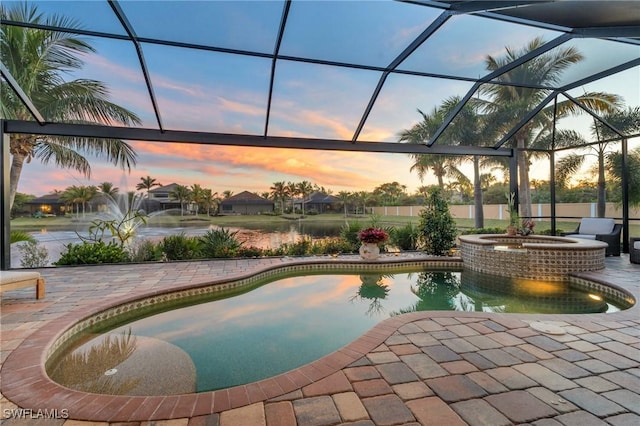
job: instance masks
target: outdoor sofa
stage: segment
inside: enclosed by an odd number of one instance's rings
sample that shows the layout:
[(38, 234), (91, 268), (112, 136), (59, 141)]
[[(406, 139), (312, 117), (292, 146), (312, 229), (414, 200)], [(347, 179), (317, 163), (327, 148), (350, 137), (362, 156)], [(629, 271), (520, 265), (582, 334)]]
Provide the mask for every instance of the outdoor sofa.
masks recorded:
[(640, 264), (640, 237), (634, 237), (630, 239), (629, 254), (630, 252), (630, 262)]
[(571, 232), (563, 233), (562, 236), (596, 240), (608, 243), (606, 251), (606, 256), (620, 256), (620, 238), (622, 225), (615, 223), (614, 219), (608, 218), (582, 218), (580, 223), (577, 229)]
[(36, 298), (40, 299), (45, 297), (45, 280), (41, 277), (39, 272), (33, 271), (0, 271), (0, 292), (1, 292), (34, 286), (36, 287)]

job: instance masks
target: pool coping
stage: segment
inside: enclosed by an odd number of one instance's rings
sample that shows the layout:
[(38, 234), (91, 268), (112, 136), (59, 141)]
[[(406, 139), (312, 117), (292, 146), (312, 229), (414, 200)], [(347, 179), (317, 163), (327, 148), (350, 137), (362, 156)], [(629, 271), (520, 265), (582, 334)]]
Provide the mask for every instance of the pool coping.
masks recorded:
[[(502, 318), (506, 321), (521, 319), (557, 318), (577, 320), (584, 317), (612, 320), (636, 319), (638, 315), (638, 303), (628, 310), (607, 314), (562, 314), (554, 315), (532, 314), (493, 314), (473, 312), (441, 311), (415, 312), (383, 320), (359, 338), (340, 349), (306, 365), (276, 376), (256, 382), (216, 391), (191, 394), (160, 396), (121, 396), (94, 394), (69, 389), (54, 382), (47, 375), (44, 366), (51, 348), (60, 337), (78, 322), (115, 305), (130, 302), (145, 297), (216, 283), (230, 282), (271, 270), (294, 265), (316, 265), (330, 262), (348, 265), (356, 264), (360, 266), (368, 263), (358, 259), (351, 260), (345, 259), (334, 260), (305, 258), (291, 259), (285, 264), (261, 267), (248, 273), (220, 279), (172, 286), (169, 290), (137, 291), (125, 296), (91, 305), (71, 312), (51, 321), (36, 331), (10, 354), (3, 365), (2, 393), (9, 400), (23, 408), (58, 410), (63, 407), (68, 410), (71, 419), (79, 420), (117, 422), (159, 420), (193, 417), (220, 412), (279, 397), (323, 379), (355, 362), (379, 346), (400, 327), (412, 322), (434, 317), (477, 318)], [(418, 262), (423, 263), (455, 263), (462, 266), (460, 258), (422, 258), (400, 259), (389, 257), (370, 263), (378, 265)], [(630, 294), (627, 290), (605, 279), (597, 279), (587, 274), (575, 274), (575, 276), (616, 288)]]

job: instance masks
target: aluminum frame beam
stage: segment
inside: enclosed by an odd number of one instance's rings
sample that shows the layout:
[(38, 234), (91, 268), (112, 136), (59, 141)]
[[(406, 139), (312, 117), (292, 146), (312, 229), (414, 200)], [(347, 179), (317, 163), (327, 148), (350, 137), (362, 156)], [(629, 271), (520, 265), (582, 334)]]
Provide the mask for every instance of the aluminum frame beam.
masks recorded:
[(28, 95), (24, 92), (18, 82), (14, 78), (10, 72), (2, 62), (0, 62), (0, 73), (5, 80), (27, 109), (37, 122), (43, 124), (45, 120), (39, 111), (35, 106)]
[(9, 133), (17, 133), (42, 135), (105, 138), (113, 138), (127, 140), (142, 140), (146, 141), (187, 143), (277, 148), (348, 151), (386, 153), (415, 154), (474, 155), (508, 157), (513, 156), (513, 150), (509, 148), (496, 149), (489, 147), (453, 146), (439, 145), (430, 148), (425, 145), (366, 141), (355, 144), (348, 140), (281, 137), (254, 135), (245, 135), (167, 130), (163, 132), (156, 129), (152, 129), (125, 127), (112, 127), (100, 125), (67, 124), (49, 123), (41, 126), (32, 121), (6, 120), (4, 124), (4, 132)]
[(162, 132), (164, 128), (159, 108), (153, 87), (140, 42), (138, 40), (134, 29), (121, 8), (117, 0), (109, 0), (109, 4), (117, 18), (123, 26), (129, 37), (129, 41), (132, 42), (135, 48), (148, 92), (159, 128)]

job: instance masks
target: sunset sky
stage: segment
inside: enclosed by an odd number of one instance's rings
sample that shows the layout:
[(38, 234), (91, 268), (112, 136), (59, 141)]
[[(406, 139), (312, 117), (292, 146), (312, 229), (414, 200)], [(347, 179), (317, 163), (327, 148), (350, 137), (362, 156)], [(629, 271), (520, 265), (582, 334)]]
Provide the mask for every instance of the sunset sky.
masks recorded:
[[(143, 176), (151, 176), (161, 183), (199, 184), (215, 191), (267, 191), (273, 182), (307, 180), (335, 191), (371, 190), (384, 182), (398, 181), (412, 192), (419, 186), (436, 182), (430, 175), (422, 184), (415, 173), (410, 173), (411, 159), (406, 155), (232, 147), (130, 141), (138, 155), (138, 165), (127, 176), (114, 166), (92, 160), (93, 175), (88, 180), (76, 172), (43, 165), (37, 160), (25, 165), (18, 192), (40, 195), (72, 185), (84, 185), (110, 181), (123, 190), (133, 189)], [(141, 43), (165, 129), (260, 135), (264, 132), (271, 59)], [(370, 1), (364, 9), (352, 1), (332, 1), (330, 9), (318, 2), (293, 1), (279, 54), (385, 67), (443, 11), (399, 2)], [(278, 60), (268, 135), (350, 140), (381, 74), (377, 71)], [(255, 1), (146, 2), (120, 1), (120, 5), (140, 37), (158, 38), (272, 54), (282, 11), (282, 1)], [(506, 45), (518, 49), (537, 36), (549, 41), (558, 36), (557, 32), (468, 16), (454, 16), (398, 68), (473, 78), (486, 74), (484, 63), (486, 55), (502, 56)], [(473, 83), (463, 81), (392, 74), (387, 80), (358, 140), (397, 142), (399, 132), (418, 122), (417, 108), (428, 112), (449, 96), (464, 96)], [(89, 78), (105, 82), (110, 88), (113, 101), (139, 114), (144, 128), (158, 128), (134, 47), (127, 41), (86, 37), (98, 52), (84, 57), (86, 68), (66, 78)], [(640, 47), (591, 39), (576, 39), (569, 42), (586, 56), (563, 76), (563, 82), (570, 83), (594, 71), (601, 71), (640, 56)], [(36, 2), (41, 12), (53, 12), (77, 18), (87, 30), (125, 34), (106, 1), (58, 2)], [(568, 92), (574, 97), (593, 90), (622, 94), (627, 106), (640, 106), (640, 67), (634, 68)], [(589, 138), (588, 126), (592, 121), (587, 117), (562, 121), (559, 126), (576, 129)], [(548, 179), (548, 165), (533, 167), (533, 178)], [(636, 137), (629, 147), (640, 146)]]

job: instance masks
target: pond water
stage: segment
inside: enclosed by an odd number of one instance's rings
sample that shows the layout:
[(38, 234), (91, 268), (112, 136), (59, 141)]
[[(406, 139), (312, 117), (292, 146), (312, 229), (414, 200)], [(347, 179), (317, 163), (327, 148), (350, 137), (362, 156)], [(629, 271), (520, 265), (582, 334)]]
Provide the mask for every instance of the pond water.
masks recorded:
[(567, 282), (538, 282), (485, 275), (471, 271), (433, 271), (396, 269), (374, 274), (351, 272), (297, 276), (276, 276), (256, 284), (252, 290), (237, 290), (238, 294), (215, 299), (211, 295), (186, 302), (180, 301), (138, 314), (138, 318), (121, 319), (106, 329), (94, 330), (48, 364), (48, 371), (53, 379), (66, 386), (86, 391), (135, 395), (198, 392), (220, 389), (268, 378), (318, 359), (353, 341), (383, 319), (402, 313), (426, 310), (447, 310), (513, 313), (582, 313), (615, 311), (620, 309), (606, 301), (604, 297), (569, 288)]

